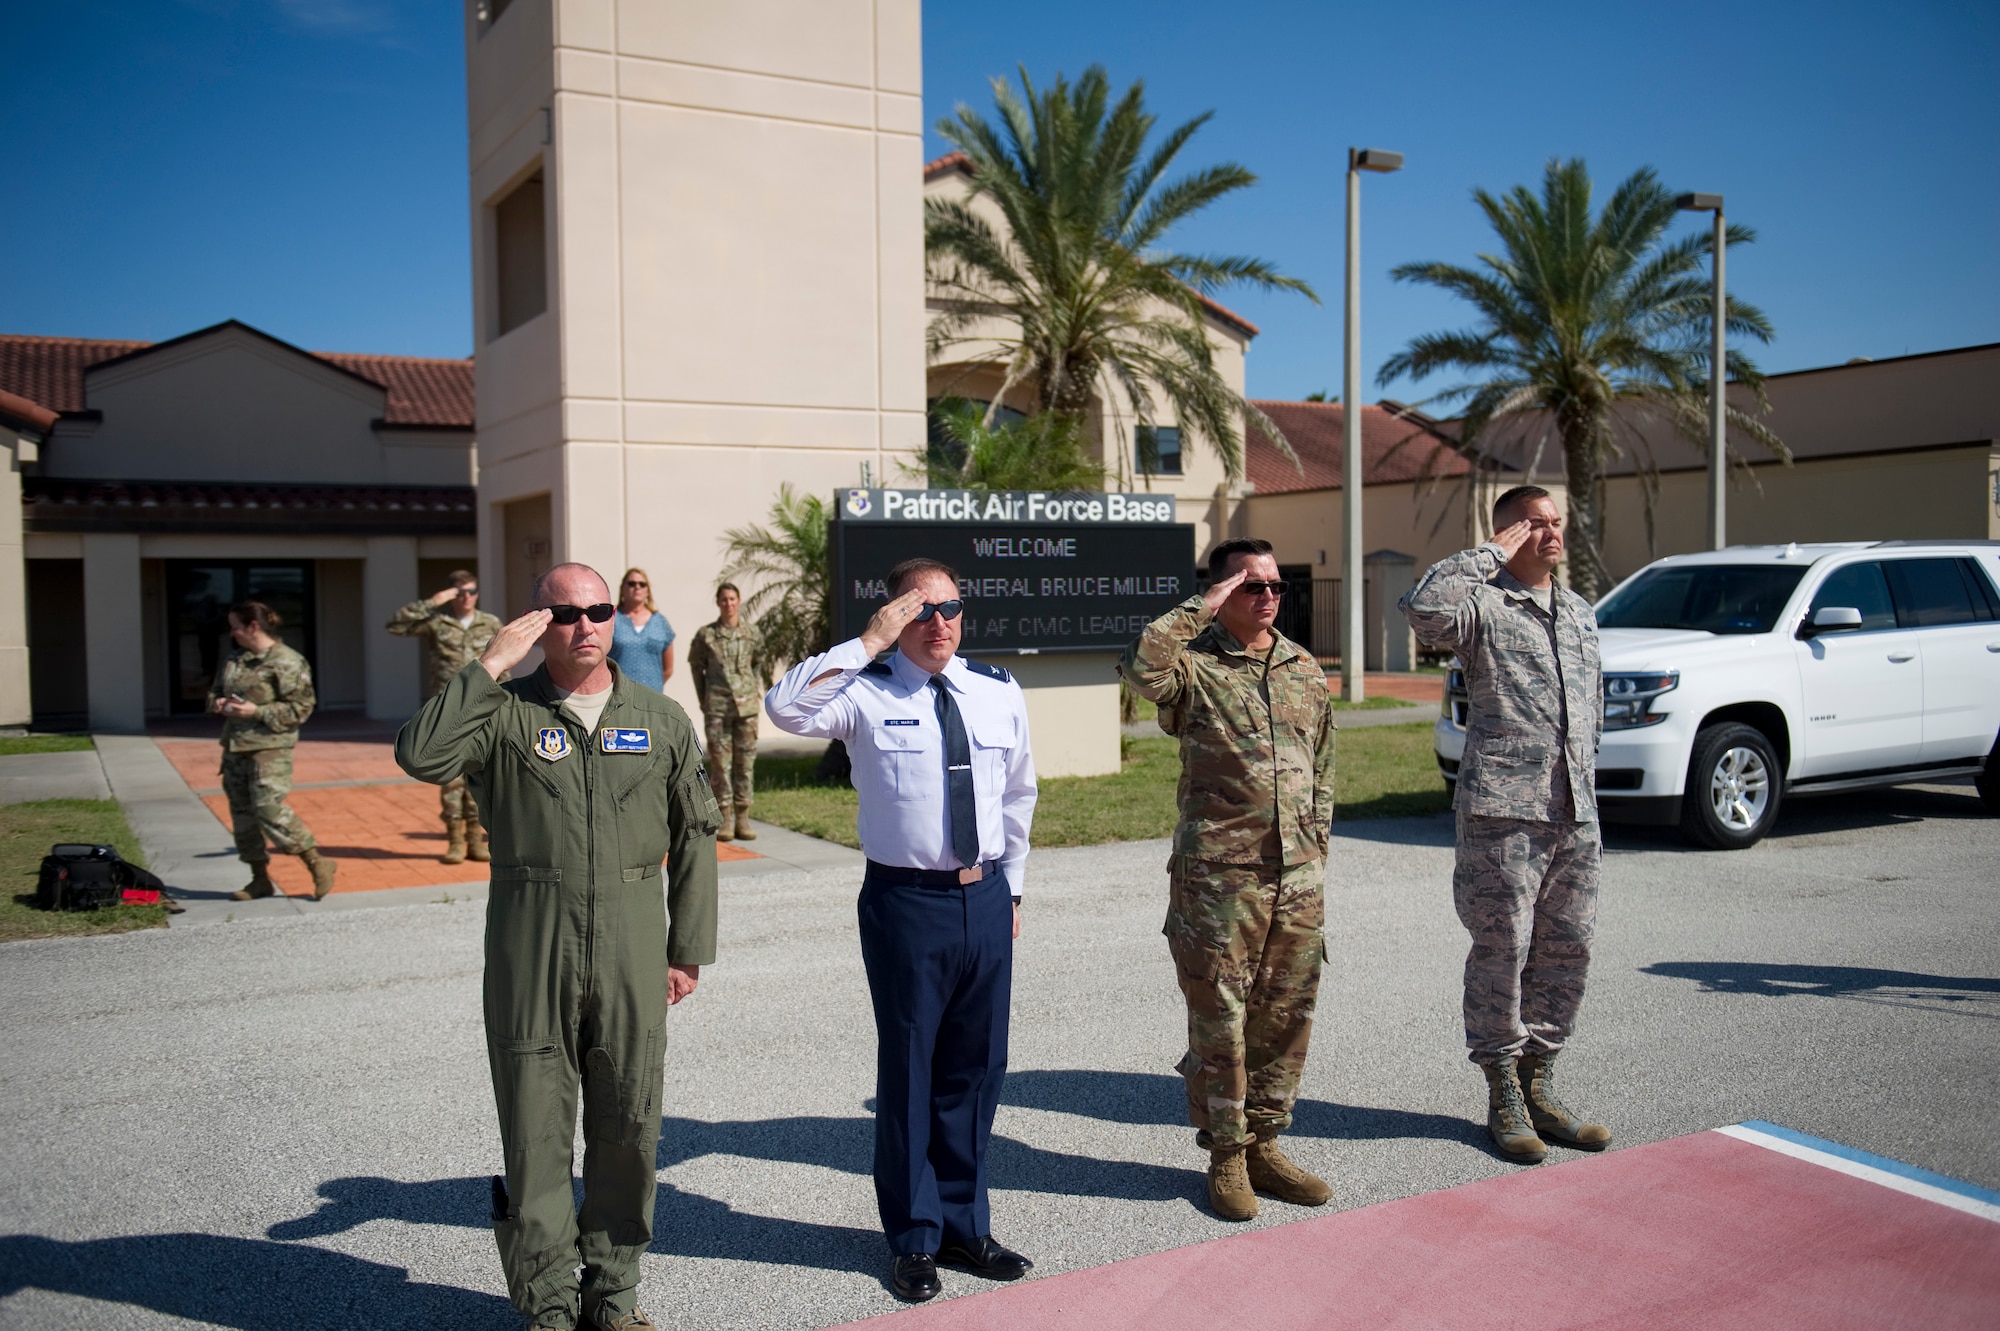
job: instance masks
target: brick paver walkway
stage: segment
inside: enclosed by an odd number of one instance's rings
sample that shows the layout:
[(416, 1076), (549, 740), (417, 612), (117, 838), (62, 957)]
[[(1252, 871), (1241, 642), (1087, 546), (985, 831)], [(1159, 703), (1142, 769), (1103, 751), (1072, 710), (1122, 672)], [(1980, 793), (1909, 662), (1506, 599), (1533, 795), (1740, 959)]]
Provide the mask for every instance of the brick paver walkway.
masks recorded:
[[(475, 863), (448, 865), (440, 861), (446, 842), (436, 787), (404, 776), (393, 759), (393, 733), (363, 733), (335, 739), (301, 739), (294, 755), (294, 787), (289, 803), (311, 829), (323, 852), (339, 864), (335, 892), (450, 885), (484, 880), (485, 868)], [(225, 828), (229, 825), (228, 803), (219, 783), (220, 749), (214, 737), (194, 738), (156, 732), (154, 738), (164, 755)], [(297, 858), (279, 855), (272, 860), (272, 879), (289, 895), (310, 895), (311, 878)], [(717, 846), (718, 860), (758, 859), (757, 853), (730, 843)]]

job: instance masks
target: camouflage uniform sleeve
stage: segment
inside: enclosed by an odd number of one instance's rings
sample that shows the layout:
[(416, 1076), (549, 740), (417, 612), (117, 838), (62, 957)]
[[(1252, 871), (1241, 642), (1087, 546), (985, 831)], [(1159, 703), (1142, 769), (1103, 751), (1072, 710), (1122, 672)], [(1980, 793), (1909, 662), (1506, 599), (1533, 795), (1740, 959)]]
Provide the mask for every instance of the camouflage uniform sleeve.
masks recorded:
[(1322, 710), (1314, 757), (1315, 807), (1327, 811), (1318, 829), (1321, 851), (1324, 856), (1331, 833), (1330, 826), (1336, 805), (1336, 761), (1337, 731), (1334, 708), (1329, 704)]
[(224, 654), (218, 665), (208, 693), (206, 710), (209, 715), (215, 715), (218, 703), (226, 696), (225, 679), (229, 664), (229, 657)]
[(1157, 704), (1170, 707), (1183, 699), (1191, 687), (1191, 667), (1187, 659), (1187, 646), (1214, 618), (1201, 595), (1196, 593), (1148, 625), (1137, 640), (1128, 647), (1121, 662), (1121, 672), (1138, 694)]
[(1499, 546), (1489, 543), (1443, 559), (1430, 568), (1416, 586), (1399, 600), (1398, 606), (1419, 639), (1429, 645), (1462, 653), (1470, 649), (1477, 630), (1477, 608), (1474, 593), (1504, 565)]
[(300, 656), (276, 662), (273, 671), (274, 701), (258, 707), (255, 718), (257, 724), (274, 733), (285, 733), (298, 730), (311, 715), (317, 703), (309, 665)]
[(705, 965), (713, 962), (716, 954), (718, 883), (715, 836), (721, 817), (702, 767), (702, 758), (691, 724), (683, 724), (678, 746), (675, 785), (670, 802), (667, 901), (669, 920), (667, 962), (676, 965)]
[(427, 630), (435, 617), (436, 607), (428, 599), (420, 599), (401, 607), (385, 626), (388, 632), (397, 636), (422, 636)]
[(696, 631), (688, 650), (686, 661), (690, 678), (698, 694), (704, 689), (707, 669), (712, 653), (710, 642), (711, 635), (707, 625)]

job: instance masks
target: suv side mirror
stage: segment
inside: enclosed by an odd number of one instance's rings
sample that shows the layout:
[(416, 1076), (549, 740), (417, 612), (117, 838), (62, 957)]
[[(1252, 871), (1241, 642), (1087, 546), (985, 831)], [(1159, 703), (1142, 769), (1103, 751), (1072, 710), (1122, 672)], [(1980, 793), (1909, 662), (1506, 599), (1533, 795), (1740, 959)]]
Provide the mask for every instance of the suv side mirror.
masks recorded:
[(1808, 623), (1801, 626), (1800, 637), (1811, 637), (1821, 633), (1851, 630), (1857, 630), (1862, 626), (1863, 618), (1860, 611), (1854, 607), (1826, 606), (1815, 612)]

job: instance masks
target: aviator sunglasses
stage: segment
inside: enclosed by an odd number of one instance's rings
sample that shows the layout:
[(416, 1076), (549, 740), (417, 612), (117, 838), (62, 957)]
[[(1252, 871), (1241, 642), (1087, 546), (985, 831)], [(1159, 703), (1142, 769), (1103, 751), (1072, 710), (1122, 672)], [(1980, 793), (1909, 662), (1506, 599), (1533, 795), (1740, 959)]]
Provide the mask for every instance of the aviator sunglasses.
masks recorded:
[(958, 598), (941, 603), (925, 603), (914, 617), (914, 622), (926, 622), (935, 615), (947, 621), (955, 619), (961, 614), (964, 602)]
[(611, 603), (599, 603), (588, 607), (582, 607), (566, 604), (543, 607), (549, 611), (555, 624), (567, 626), (576, 624), (580, 618), (587, 616), (593, 623), (602, 623), (610, 619), (616, 608)]
[(1238, 585), (1236, 590), (1253, 597), (1267, 592), (1275, 597), (1282, 597), (1286, 591), (1286, 583), (1279, 581), (1246, 581)]

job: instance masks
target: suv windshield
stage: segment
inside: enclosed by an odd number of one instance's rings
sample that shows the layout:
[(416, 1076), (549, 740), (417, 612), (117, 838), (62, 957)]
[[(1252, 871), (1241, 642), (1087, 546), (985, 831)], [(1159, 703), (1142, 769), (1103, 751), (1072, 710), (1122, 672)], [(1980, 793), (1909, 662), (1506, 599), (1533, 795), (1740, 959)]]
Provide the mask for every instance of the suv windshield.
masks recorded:
[(1658, 568), (1642, 573), (1596, 607), (1599, 627), (1699, 630), (1715, 634), (1756, 634), (1770, 631), (1804, 574), (1805, 567), (1761, 565), (1737, 566), (1708, 564)]

